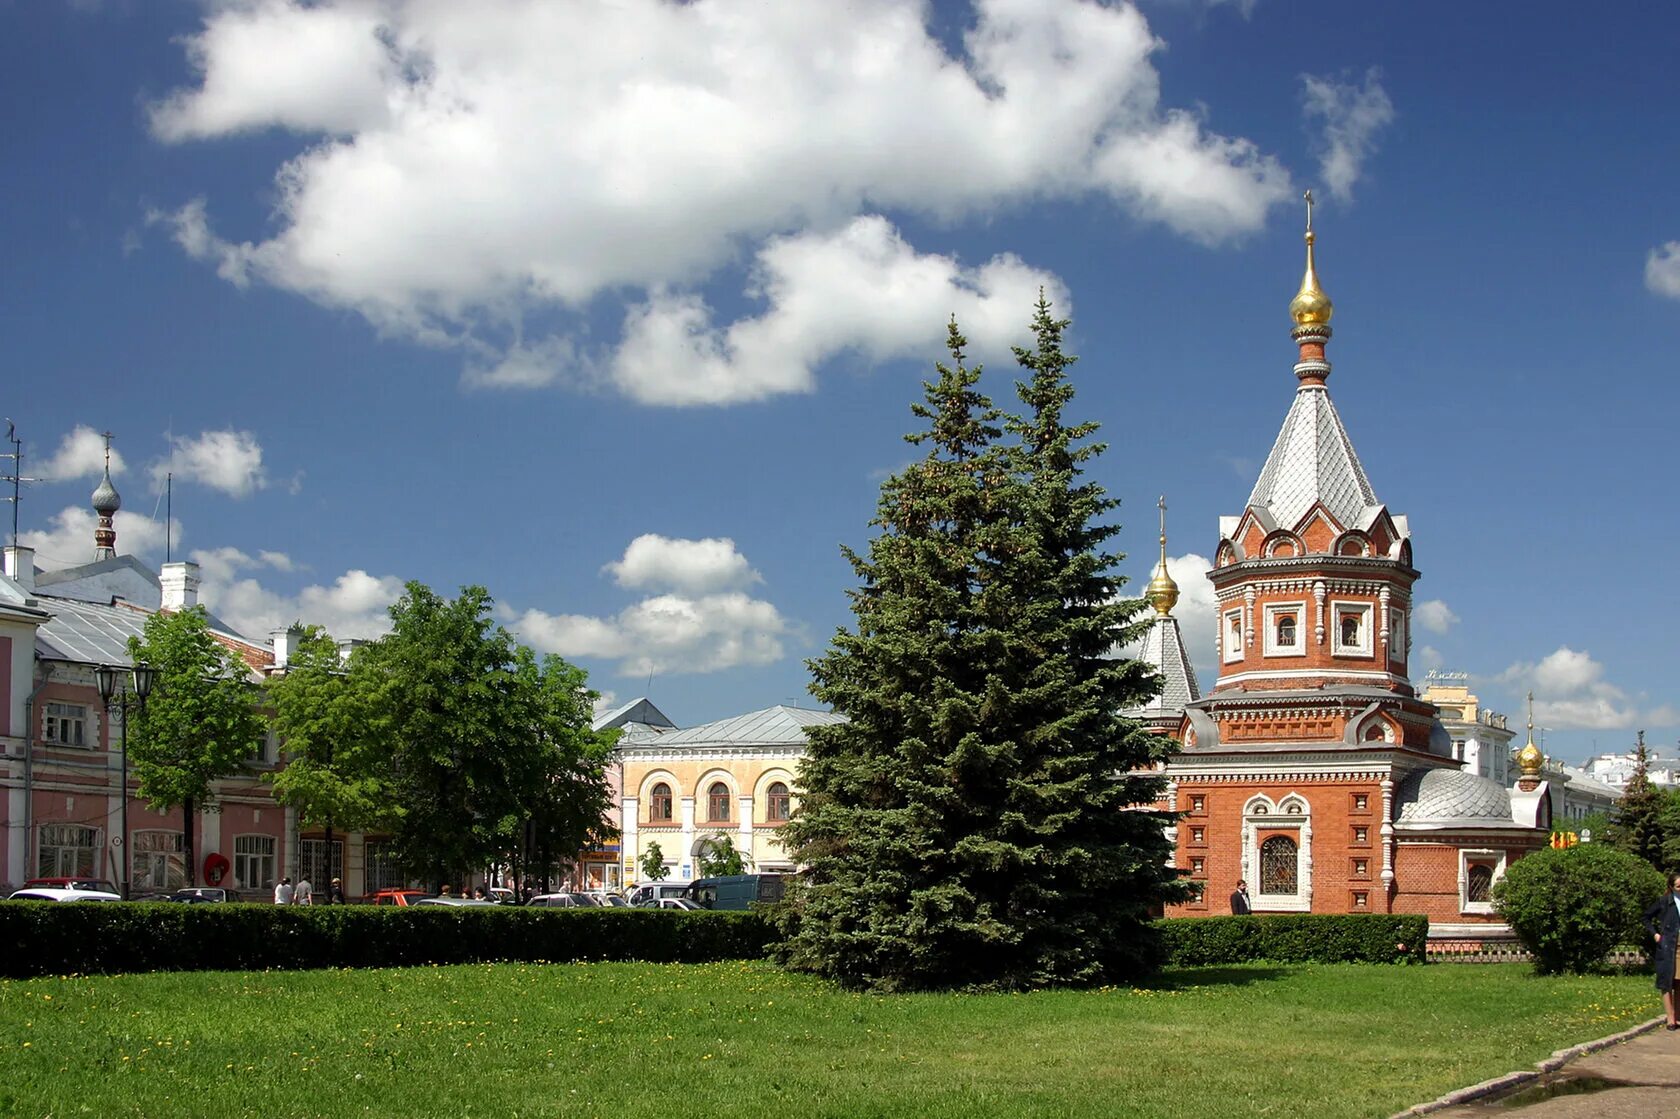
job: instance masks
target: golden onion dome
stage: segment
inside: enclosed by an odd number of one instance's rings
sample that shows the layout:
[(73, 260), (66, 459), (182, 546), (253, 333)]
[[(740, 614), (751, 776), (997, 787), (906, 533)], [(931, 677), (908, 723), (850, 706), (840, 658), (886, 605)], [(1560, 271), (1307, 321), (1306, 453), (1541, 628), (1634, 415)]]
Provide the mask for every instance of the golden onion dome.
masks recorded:
[(1180, 597), (1179, 587), (1168, 573), (1166, 551), (1165, 515), (1166, 507), (1163, 495), (1158, 504), (1161, 514), (1160, 559), (1146, 588), (1144, 597), (1156, 610), (1160, 616), (1168, 616)]
[(1524, 777), (1533, 777), (1539, 775), (1544, 766), (1544, 755), (1533, 741), (1533, 695), (1531, 691), (1528, 695), (1528, 737), (1525, 746), (1519, 750), (1516, 759)]
[(1333, 313), (1332, 301), (1320, 286), (1316, 273), (1314, 251), (1315, 235), (1312, 228), (1312, 194), (1310, 190), (1304, 194), (1307, 205), (1307, 226), (1305, 237), (1307, 254), (1305, 271), (1300, 289), (1289, 305), (1289, 312), (1296, 328), (1328, 327)]

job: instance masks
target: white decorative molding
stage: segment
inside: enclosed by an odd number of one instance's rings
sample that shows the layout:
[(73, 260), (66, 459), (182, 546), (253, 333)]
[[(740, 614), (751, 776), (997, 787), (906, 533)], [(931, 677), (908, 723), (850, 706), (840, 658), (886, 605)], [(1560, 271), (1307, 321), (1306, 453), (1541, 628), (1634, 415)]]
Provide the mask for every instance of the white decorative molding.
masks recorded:
[(1394, 867), (1394, 849), (1393, 800), (1394, 784), (1391, 774), (1385, 773), (1381, 780), (1382, 803), (1382, 822), (1379, 830), (1382, 843), (1383, 859), (1381, 875), (1385, 890), (1391, 890), (1395, 878)]
[(1391, 593), (1390, 588), (1384, 586), (1379, 593), (1378, 598), (1379, 604), (1378, 619), (1381, 625), (1380, 641), (1386, 649), (1389, 636), (1389, 610)]
[(1326, 587), (1323, 580), (1318, 580), (1313, 583), (1312, 591), (1315, 603), (1315, 634), (1316, 644), (1322, 646), (1325, 641), (1325, 624), (1324, 617), (1326, 593)]

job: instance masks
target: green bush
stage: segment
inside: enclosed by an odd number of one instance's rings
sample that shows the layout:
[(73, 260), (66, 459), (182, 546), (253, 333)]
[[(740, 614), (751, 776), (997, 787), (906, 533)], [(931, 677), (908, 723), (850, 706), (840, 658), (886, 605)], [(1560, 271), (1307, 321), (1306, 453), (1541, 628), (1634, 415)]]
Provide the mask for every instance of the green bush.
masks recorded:
[(1644, 905), (1661, 894), (1665, 887), (1662, 874), (1640, 858), (1604, 844), (1594, 843), (1559, 849), (1543, 849), (1512, 864), (1493, 892), (1496, 908), (1534, 958), (1535, 970), (1541, 974), (1586, 973), (1598, 968), (1611, 950), (1622, 944), (1645, 944), (1640, 918)]
[(1379, 963), (1421, 962), (1425, 955), (1428, 921), (1424, 916), (1373, 914), (1331, 915), (1300, 914), (1166, 919), (1155, 922), (1167, 949), (1168, 963), (1175, 966), (1200, 966), (1259, 960), (1282, 962), (1356, 962)]
[(19, 978), (51, 974), (173, 971), (393, 967), (460, 963), (596, 961), (701, 962), (764, 957), (772, 932), (769, 924), (756, 914), (632, 909), (557, 909), (339, 906), (283, 907), (250, 904), (119, 904), (16, 902), (0, 904), (0, 976)]

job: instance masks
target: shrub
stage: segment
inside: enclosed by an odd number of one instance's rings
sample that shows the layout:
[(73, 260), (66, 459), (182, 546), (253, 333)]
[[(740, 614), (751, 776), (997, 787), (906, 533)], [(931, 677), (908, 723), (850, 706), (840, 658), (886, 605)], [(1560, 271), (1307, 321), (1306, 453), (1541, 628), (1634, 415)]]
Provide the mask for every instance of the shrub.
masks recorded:
[(763, 957), (772, 934), (768, 923), (756, 914), (628, 909), (559, 909), (325, 906), (217, 905), (17, 902), (0, 905), (0, 975), (17, 979), (48, 974), (407, 966), (488, 962), (556, 962), (590, 960), (637, 960), (653, 962), (702, 962)]
[(1420, 962), (1424, 959), (1428, 927), (1427, 918), (1419, 915), (1360, 914), (1344, 915), (1317, 915), (1305, 914), (1165, 919), (1156, 923), (1167, 949), (1169, 965), (1198, 966), (1258, 960), (1281, 962), (1355, 962), (1378, 963)]
[(1623, 943), (1644, 943), (1640, 921), (1643, 906), (1664, 891), (1663, 875), (1639, 857), (1596, 843), (1558, 849), (1543, 849), (1514, 863), (1493, 890), (1496, 908), (1531, 953), (1539, 974), (1585, 973), (1597, 968), (1612, 949)]

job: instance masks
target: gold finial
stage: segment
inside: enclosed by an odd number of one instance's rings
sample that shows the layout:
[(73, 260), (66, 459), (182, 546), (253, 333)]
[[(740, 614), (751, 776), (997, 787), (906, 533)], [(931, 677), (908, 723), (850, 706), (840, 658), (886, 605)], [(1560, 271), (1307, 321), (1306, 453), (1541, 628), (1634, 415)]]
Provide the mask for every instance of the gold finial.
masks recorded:
[(1535, 745), (1533, 737), (1533, 694), (1531, 690), (1527, 695), (1528, 704), (1527, 741), (1524, 747), (1518, 752), (1517, 761), (1524, 777), (1535, 777), (1539, 775), (1544, 765), (1544, 756), (1541, 750)]
[(1165, 519), (1167, 506), (1163, 495), (1158, 502), (1160, 513), (1160, 559), (1152, 578), (1145, 591), (1145, 597), (1162, 617), (1168, 616), (1178, 600), (1180, 594), (1178, 585), (1171, 578), (1167, 568)]
[(1328, 327), (1333, 313), (1333, 303), (1320, 286), (1316, 273), (1314, 251), (1315, 235), (1312, 228), (1313, 193), (1309, 188), (1304, 195), (1307, 213), (1307, 223), (1305, 237), (1307, 255), (1305, 271), (1300, 290), (1289, 305), (1289, 312), (1297, 328)]

